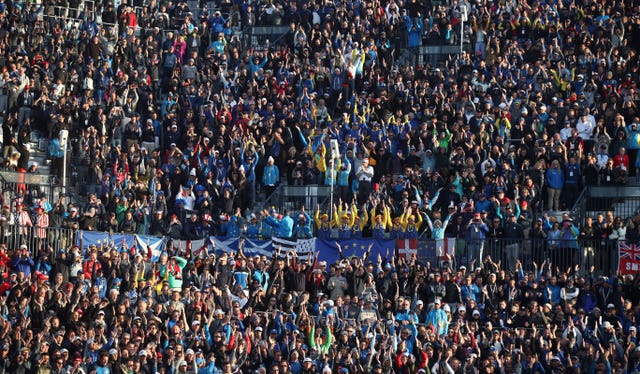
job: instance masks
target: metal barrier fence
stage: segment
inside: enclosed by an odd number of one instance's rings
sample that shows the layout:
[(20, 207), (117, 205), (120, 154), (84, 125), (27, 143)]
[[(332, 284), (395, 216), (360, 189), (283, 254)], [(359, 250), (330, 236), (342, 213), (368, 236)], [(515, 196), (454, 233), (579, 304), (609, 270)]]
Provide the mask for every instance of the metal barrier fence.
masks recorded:
[[(525, 272), (535, 270), (535, 263), (539, 270), (544, 262), (547, 266), (551, 265), (554, 271), (564, 272), (580, 264), (579, 275), (588, 274), (614, 276), (618, 270), (618, 242), (614, 240), (570, 240), (526, 239), (492, 239), (469, 241), (462, 239), (449, 238), (444, 240), (421, 240), (416, 242), (418, 261), (423, 263), (430, 262), (431, 266), (442, 266), (446, 260), (455, 268), (465, 265), (472, 272), (472, 265), (477, 267), (489, 257), (495, 263), (500, 263), (501, 270), (514, 271), (519, 260)], [(0, 226), (0, 243), (6, 244), (9, 249), (15, 249), (26, 243), (35, 257), (41, 248), (51, 247), (54, 253), (67, 249), (77, 241), (78, 229), (51, 227), (43, 228), (5, 224)], [(448, 252), (450, 257), (444, 257)], [(399, 240), (398, 245), (404, 242)]]
[(289, 32), (289, 27), (285, 26), (252, 26), (254, 27), (249, 27), (242, 31), (242, 45), (246, 48), (253, 46), (266, 48), (268, 41), (270, 46), (276, 46), (283, 42), (283, 37)]
[(60, 183), (55, 183), (57, 178), (52, 175), (43, 175), (27, 173), (9, 172), (0, 172), (0, 186), (2, 189), (3, 201), (10, 201), (17, 197), (22, 197), (27, 205), (44, 195), (52, 202), (58, 199), (60, 192), (58, 185)]
[(600, 212), (613, 211), (614, 216), (619, 216), (625, 219), (635, 215), (640, 214), (640, 191), (637, 187), (625, 186), (617, 187), (590, 187), (585, 198), (585, 205), (584, 209), (593, 212)]
[(447, 57), (460, 54), (460, 47), (451, 45), (435, 45), (431, 46), (421, 46), (419, 50), (418, 59), (417, 64), (429, 64), (433, 66), (437, 66), (437, 64), (446, 61)]
[(22, 226), (7, 224), (0, 226), (0, 243), (6, 244), (8, 249), (17, 249), (23, 244), (27, 245), (31, 251), (34, 258), (40, 249), (51, 247), (54, 254), (61, 250), (65, 250), (75, 243), (76, 240), (77, 230), (67, 228), (55, 227), (50, 227), (42, 228), (30, 226)]
[[(502, 269), (512, 270), (516, 268), (516, 264), (519, 260), (525, 271), (534, 270), (534, 262), (539, 268), (543, 262), (551, 263), (554, 270), (565, 271), (569, 268), (579, 264), (581, 271), (584, 275), (593, 267), (595, 273), (606, 275), (616, 275), (618, 268), (618, 240), (555, 240), (539, 238), (470, 240), (452, 238), (445, 241), (425, 241), (426, 249), (431, 245), (438, 254), (441, 249), (437, 246), (448, 248), (454, 247), (452, 259), (453, 265), (457, 267), (464, 265), (468, 267), (472, 264), (473, 259), (476, 259), (475, 266), (479, 266), (480, 255), (483, 261), (489, 255), (494, 263), (500, 262)], [(431, 259), (438, 261), (443, 261), (434, 255), (419, 251), (423, 261)]]
[(271, 196), (266, 196), (263, 205), (269, 207), (274, 206), (279, 211), (298, 211), (303, 204), (309, 210), (315, 209), (318, 204), (324, 205), (330, 197), (330, 186), (316, 185), (297, 186), (281, 185), (275, 190)]

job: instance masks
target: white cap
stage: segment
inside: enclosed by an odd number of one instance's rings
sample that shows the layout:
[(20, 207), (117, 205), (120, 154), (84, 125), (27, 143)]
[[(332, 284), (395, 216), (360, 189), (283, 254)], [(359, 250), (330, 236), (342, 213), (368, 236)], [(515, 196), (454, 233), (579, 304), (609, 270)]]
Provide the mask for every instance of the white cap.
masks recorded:
[(194, 350), (190, 348), (186, 350), (185, 354), (187, 355), (191, 354), (195, 354)]
[(195, 168), (193, 168), (190, 170), (190, 174), (188, 175), (192, 176), (196, 176), (196, 172)]

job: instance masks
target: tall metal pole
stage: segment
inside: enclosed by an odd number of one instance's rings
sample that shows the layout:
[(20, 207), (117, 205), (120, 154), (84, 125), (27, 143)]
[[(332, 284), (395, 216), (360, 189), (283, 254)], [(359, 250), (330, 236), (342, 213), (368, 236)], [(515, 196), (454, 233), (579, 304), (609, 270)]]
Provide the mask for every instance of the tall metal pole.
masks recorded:
[(467, 20), (467, 9), (465, 5), (464, 4), (460, 6), (461, 19), (460, 40), (460, 54), (464, 53), (463, 52), (464, 29), (464, 24)]
[(68, 137), (68, 130), (61, 130), (59, 135), (59, 139), (60, 145), (63, 150), (63, 164), (62, 187), (62, 194), (65, 195), (66, 193), (66, 186), (67, 164), (67, 159)]
[(331, 169), (326, 170), (331, 173), (330, 190), (330, 205), (329, 209), (330, 213), (330, 222), (333, 222), (333, 201), (334, 183), (333, 172), (332, 170), (334, 167), (335, 160), (332, 154), (331, 161), (331, 166), (330, 164)]

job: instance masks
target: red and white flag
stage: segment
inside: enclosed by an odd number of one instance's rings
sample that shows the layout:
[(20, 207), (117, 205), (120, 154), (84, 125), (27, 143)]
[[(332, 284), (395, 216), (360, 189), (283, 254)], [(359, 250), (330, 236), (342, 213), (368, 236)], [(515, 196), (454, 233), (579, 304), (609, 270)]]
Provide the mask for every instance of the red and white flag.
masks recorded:
[(410, 259), (413, 255), (417, 256), (418, 248), (418, 239), (398, 239), (396, 247), (397, 247), (397, 253), (399, 257), (406, 259)]

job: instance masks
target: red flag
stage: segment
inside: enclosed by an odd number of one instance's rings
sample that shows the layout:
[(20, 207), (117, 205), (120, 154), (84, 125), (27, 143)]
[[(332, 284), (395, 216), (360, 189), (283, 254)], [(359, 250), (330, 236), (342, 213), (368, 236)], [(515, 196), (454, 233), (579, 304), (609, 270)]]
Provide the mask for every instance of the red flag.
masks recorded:
[(640, 247), (638, 247), (634, 244), (630, 244), (626, 242), (621, 241), (618, 243), (619, 255), (619, 274), (636, 274), (640, 269)]
[(417, 255), (418, 242), (416, 238), (412, 239), (397, 239), (397, 252), (399, 257), (406, 259), (410, 259), (413, 255)]

